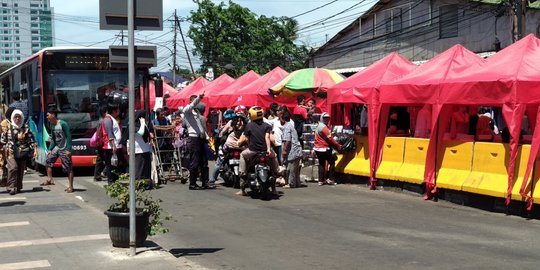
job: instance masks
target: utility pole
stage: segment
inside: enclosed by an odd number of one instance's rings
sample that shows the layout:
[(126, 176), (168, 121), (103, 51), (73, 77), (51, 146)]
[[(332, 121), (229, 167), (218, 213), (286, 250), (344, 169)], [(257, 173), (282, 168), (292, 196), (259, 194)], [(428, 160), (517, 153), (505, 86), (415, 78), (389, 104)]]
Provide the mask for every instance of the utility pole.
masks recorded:
[(510, 0), (511, 12), (513, 18), (512, 33), (512, 43), (516, 42), (523, 37), (525, 32), (526, 26), (526, 20), (525, 15), (527, 4), (527, 0)]
[[(128, 0), (127, 7), (128, 50), (128, 115), (129, 123), (135, 123), (135, 117), (134, 113), (135, 109), (135, 64), (136, 60), (135, 57), (135, 42), (134, 40), (135, 36), (134, 32), (135, 28), (135, 0)], [(132, 257), (136, 255), (136, 208), (135, 177), (136, 170), (134, 166), (129, 166), (129, 172), (130, 182), (129, 189), (130, 193), (129, 200), (130, 215), (129, 219), (130, 229), (129, 245), (130, 249), (130, 254)], [(135, 164), (135, 125), (129, 125), (129, 164)]]
[(177, 23), (180, 33), (183, 43), (190, 66), (192, 74), (193, 79), (195, 79), (195, 75), (192, 63), (188, 50), (185, 40), (182, 30), (182, 29), (177, 16), (175, 16), (175, 21), (177, 21)]
[(172, 74), (173, 86), (176, 90), (176, 65), (177, 67), (176, 60), (177, 56), (176, 58), (177, 51), (176, 47), (177, 39), (177, 15), (176, 10), (175, 8), (174, 15), (174, 19), (175, 17), (174, 24), (174, 28), (173, 47), (173, 61)]
[(121, 32), (119, 34), (115, 35), (117, 38), (120, 37), (122, 47), (123, 45), (124, 47), (124, 38), (125, 36), (122, 29)]

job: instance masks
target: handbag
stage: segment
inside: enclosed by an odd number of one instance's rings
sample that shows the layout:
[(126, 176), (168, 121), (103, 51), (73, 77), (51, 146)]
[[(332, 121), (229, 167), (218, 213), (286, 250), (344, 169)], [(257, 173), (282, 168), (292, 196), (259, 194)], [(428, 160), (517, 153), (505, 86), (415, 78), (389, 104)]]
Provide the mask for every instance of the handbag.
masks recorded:
[(14, 157), (16, 159), (30, 159), (31, 157), (31, 151), (30, 147), (27, 148), (23, 150), (21, 150), (21, 148), (17, 143), (17, 139), (14, 134), (12, 126), (10, 126), (11, 136), (14, 141), (12, 148)]
[(96, 131), (91, 138), (89, 143), (90, 147), (97, 148), (99, 148), (103, 146), (103, 137), (102, 122), (100, 122), (96, 128)]
[(31, 157), (31, 153), (29, 149), (27, 150), (21, 150), (21, 149), (18, 145), (14, 144), (13, 147), (13, 154), (15, 159), (30, 159)]

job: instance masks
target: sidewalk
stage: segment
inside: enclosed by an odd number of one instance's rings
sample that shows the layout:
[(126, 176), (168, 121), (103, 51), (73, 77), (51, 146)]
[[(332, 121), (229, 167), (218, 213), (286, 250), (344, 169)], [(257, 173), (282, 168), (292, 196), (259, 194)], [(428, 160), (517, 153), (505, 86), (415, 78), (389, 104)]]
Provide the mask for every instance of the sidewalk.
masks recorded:
[[(75, 179), (75, 188), (76, 192), (68, 194), (63, 191), (67, 186), (67, 179), (63, 177), (55, 177), (56, 185), (41, 188), (39, 184), (45, 177), (36, 172), (29, 170), (25, 176), (23, 192), (13, 196), (9, 195), (2, 186), (0, 190), (0, 270), (29, 269), (149, 269), (202, 269), (190, 261), (184, 258), (176, 258), (167, 251), (160, 248), (150, 237), (146, 243), (147, 247), (137, 249), (137, 254), (134, 258), (129, 256), (129, 249), (121, 249), (112, 247), (108, 234), (107, 218), (103, 213), (108, 202), (109, 198), (105, 195), (99, 183)], [(94, 200), (91, 205), (87, 200)]]

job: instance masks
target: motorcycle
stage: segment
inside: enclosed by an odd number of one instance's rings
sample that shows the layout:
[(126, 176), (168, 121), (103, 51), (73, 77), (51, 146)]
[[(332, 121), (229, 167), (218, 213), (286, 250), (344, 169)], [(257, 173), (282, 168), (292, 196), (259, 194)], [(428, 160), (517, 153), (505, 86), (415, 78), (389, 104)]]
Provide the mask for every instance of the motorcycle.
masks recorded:
[(270, 167), (268, 163), (269, 159), (267, 152), (260, 152), (255, 155), (248, 168), (250, 168), (247, 175), (247, 182), (246, 184), (251, 190), (250, 194), (252, 198), (258, 197), (264, 200), (270, 199), (272, 194), (270, 190), (275, 190), (275, 177), (276, 176), (272, 175)]
[(241, 150), (230, 150), (225, 153), (223, 158), (223, 162), (221, 168), (221, 173), (220, 171), (221, 176), (224, 181), (224, 185), (228, 187), (240, 188), (240, 175), (239, 170), (240, 158)]

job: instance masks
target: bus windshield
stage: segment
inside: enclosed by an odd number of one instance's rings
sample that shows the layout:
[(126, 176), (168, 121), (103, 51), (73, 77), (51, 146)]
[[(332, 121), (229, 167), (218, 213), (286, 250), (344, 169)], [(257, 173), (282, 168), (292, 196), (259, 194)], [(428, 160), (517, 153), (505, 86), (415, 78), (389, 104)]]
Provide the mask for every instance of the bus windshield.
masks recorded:
[[(56, 108), (60, 111), (58, 118), (67, 122), (71, 129), (73, 138), (90, 138), (93, 134), (98, 124), (106, 109), (107, 95), (113, 90), (127, 92), (128, 84), (128, 76), (126, 71), (96, 70), (86, 70), (82, 71), (72, 70), (49, 70), (45, 72), (46, 88), (44, 92), (46, 96), (45, 101), (48, 108)], [(138, 86), (140, 82), (140, 76), (136, 76), (136, 80), (135, 85)]]

